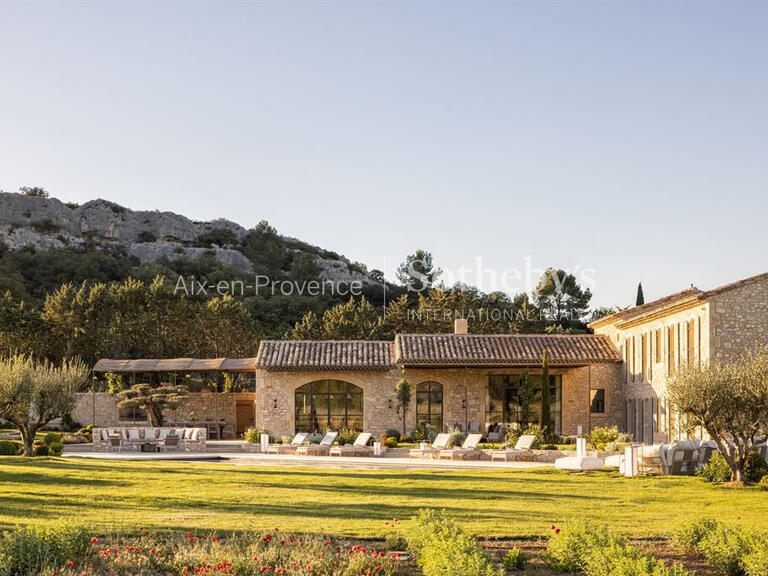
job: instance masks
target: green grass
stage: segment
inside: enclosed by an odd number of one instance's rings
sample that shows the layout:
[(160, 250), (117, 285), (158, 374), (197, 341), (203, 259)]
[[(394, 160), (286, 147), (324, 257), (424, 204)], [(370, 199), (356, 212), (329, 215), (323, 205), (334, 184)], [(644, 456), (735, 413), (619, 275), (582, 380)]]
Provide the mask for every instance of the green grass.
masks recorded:
[(768, 529), (768, 506), (765, 493), (753, 488), (736, 489), (713, 486), (697, 478), (678, 477), (626, 479), (615, 473), (570, 474), (549, 469), (522, 470), (404, 471), (343, 470), (339, 469), (245, 466), (217, 463), (152, 462), (51, 458), (0, 458), (0, 526), (49, 521), (61, 517), (74, 518), (112, 531), (197, 529), (227, 531), (278, 526), (282, 529), (361, 537), (383, 537), (385, 519), (411, 517), (421, 508), (443, 508), (470, 533), (486, 536), (532, 536), (548, 534), (550, 525), (587, 517), (606, 523), (624, 535), (641, 537), (665, 535), (680, 522), (699, 513), (761, 529)]

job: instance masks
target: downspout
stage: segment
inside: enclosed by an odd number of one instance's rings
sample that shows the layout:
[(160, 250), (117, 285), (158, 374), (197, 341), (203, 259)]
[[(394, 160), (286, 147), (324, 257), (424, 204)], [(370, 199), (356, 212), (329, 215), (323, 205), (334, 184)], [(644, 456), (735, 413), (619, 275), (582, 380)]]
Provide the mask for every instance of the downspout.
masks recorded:
[[(588, 408), (587, 412), (588, 416), (588, 422), (587, 435), (591, 432), (592, 428), (591, 421), (591, 389), (592, 391), (591, 382), (591, 363), (588, 366), (588, 378), (589, 388), (587, 398)], [(561, 398), (561, 421), (562, 419), (562, 396)]]
[(465, 404), (464, 408), (465, 416), (465, 431), (468, 435), (469, 431), (468, 424), (469, 426), (468, 415), (468, 409), (469, 411), (468, 402), (468, 395), (467, 372), (467, 367), (465, 364), (464, 369), (464, 383), (465, 399), (464, 404)]

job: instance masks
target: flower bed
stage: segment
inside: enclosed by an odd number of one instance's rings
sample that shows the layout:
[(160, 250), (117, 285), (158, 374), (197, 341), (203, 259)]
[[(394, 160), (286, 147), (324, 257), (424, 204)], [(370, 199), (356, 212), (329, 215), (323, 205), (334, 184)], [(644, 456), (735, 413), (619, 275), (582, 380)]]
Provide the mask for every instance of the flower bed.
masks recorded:
[(388, 552), (369, 546), (348, 543), (322, 537), (283, 533), (278, 528), (264, 533), (247, 533), (229, 537), (191, 532), (180, 534), (154, 535), (147, 531), (136, 537), (91, 536), (81, 527), (73, 524), (62, 523), (45, 528), (20, 529), (7, 533), (0, 543), (0, 576), (28, 575), (43, 576), (94, 576), (119, 574), (127, 576), (152, 575), (178, 576), (228, 574), (241, 576), (263, 574), (308, 574), (320, 576), (376, 576), (395, 576), (403, 565), (401, 552)]

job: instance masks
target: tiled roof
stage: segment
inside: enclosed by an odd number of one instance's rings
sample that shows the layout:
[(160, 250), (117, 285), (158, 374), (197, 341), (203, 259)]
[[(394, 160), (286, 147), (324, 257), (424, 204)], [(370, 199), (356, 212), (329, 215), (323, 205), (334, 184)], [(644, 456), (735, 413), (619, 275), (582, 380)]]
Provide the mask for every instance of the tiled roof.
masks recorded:
[(616, 322), (626, 322), (653, 314), (662, 313), (668, 308), (674, 308), (678, 306), (703, 300), (731, 290), (737, 289), (759, 281), (768, 280), (768, 273), (763, 273), (720, 286), (707, 291), (703, 291), (693, 286), (683, 291), (672, 294), (642, 305), (625, 309), (590, 323), (589, 327), (597, 327), (606, 325)]
[(394, 366), (392, 358), (392, 341), (287, 341), (262, 341), (257, 356), (257, 367), (269, 370), (388, 370)]
[(499, 335), (410, 334), (396, 336), (395, 344), (396, 362), (407, 365), (498, 366), (537, 366), (541, 364), (543, 351), (548, 349), (550, 365), (582, 365), (594, 363), (620, 362), (621, 358), (618, 351), (607, 337), (596, 335)]
[(664, 310), (664, 309), (701, 299), (705, 293), (693, 286), (687, 289), (642, 305), (625, 309), (591, 323), (588, 326), (593, 327), (608, 324), (617, 321), (626, 321)]

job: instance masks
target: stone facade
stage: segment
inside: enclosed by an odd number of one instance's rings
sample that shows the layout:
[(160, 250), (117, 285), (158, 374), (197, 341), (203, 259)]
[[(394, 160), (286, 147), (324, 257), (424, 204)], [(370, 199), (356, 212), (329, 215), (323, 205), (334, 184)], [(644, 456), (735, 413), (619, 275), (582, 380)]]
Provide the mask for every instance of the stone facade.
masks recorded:
[[(203, 392), (190, 394), (188, 400), (176, 410), (167, 410), (164, 415), (167, 421), (182, 421), (199, 422), (225, 420), (225, 436), (233, 435), (237, 425), (236, 407), (238, 403), (255, 402), (255, 395), (251, 393), (222, 393)], [(97, 427), (103, 427), (127, 425), (144, 425), (146, 422), (120, 421), (116, 397), (108, 393), (81, 393), (76, 396), (76, 405), (71, 417), (77, 422), (83, 425), (93, 424)]]
[(736, 360), (746, 350), (754, 348), (758, 344), (765, 345), (768, 341), (768, 279), (764, 279), (712, 295), (709, 301), (710, 309), (710, 321), (708, 334), (711, 344), (711, 356), (713, 360), (722, 361)]
[[(389, 428), (402, 429), (402, 417), (398, 414), (395, 388), (401, 374), (398, 369), (386, 370), (288, 371), (258, 370), (256, 377), (256, 425), (276, 436), (294, 435), (295, 429), (295, 389), (316, 380), (333, 379), (349, 382), (363, 389), (364, 401), (363, 421), (365, 430), (379, 436)], [(574, 368), (554, 368), (549, 371), (553, 375), (562, 375), (562, 434), (575, 435), (580, 425), (584, 434), (594, 426), (619, 425), (623, 400), (621, 364), (606, 363)], [(406, 415), (407, 429), (416, 426), (416, 392), (420, 383), (437, 382), (443, 386), (443, 418), (444, 428), (458, 423), (464, 430), (471, 423), (478, 423), (483, 431), (487, 430), (486, 407), (487, 375), (492, 374), (520, 374), (526, 371), (520, 368), (500, 369), (458, 368), (406, 368), (406, 376), (412, 387), (411, 407)], [(604, 414), (590, 414), (590, 388), (605, 388), (606, 410)], [(541, 373), (541, 369), (528, 369), (529, 374)]]
[(702, 436), (701, 430), (688, 430), (670, 409), (665, 398), (668, 379), (675, 371), (690, 363), (700, 366), (712, 361), (728, 361), (737, 359), (746, 349), (768, 344), (768, 275), (761, 275), (705, 292), (693, 288), (636, 309), (631, 309), (592, 324), (595, 333), (608, 336), (620, 351), (623, 359), (622, 378), (625, 384), (625, 402), (620, 420), (624, 429), (638, 440), (657, 443), (692, 435)]

